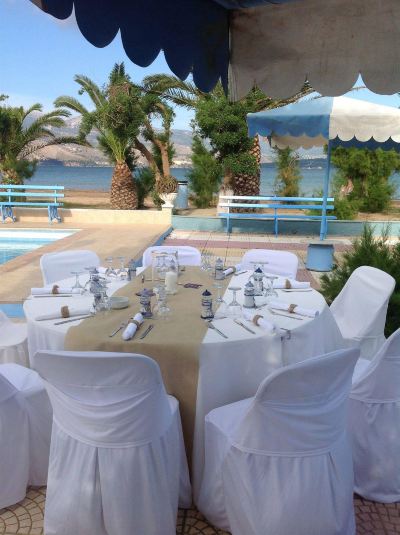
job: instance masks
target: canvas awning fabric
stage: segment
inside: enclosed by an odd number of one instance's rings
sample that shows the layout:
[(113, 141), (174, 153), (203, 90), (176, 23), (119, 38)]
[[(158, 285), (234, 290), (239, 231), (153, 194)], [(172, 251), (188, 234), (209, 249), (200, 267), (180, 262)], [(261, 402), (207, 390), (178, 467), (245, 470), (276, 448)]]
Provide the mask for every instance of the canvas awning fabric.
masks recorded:
[(321, 94), (335, 96), (347, 92), (355, 83), (360, 73), (366, 86), (376, 93), (391, 94), (400, 90), (400, 4), (399, 0), (252, 0), (31, 0), (43, 10), (57, 18), (64, 19), (71, 15), (73, 8), (81, 32), (92, 45), (102, 47), (112, 42), (119, 29), (126, 53), (133, 62), (141, 66), (149, 66), (162, 49), (170, 69), (183, 80), (192, 72), (195, 84), (204, 91), (210, 91), (220, 78), (225, 86), (229, 83), (231, 98), (242, 98), (255, 83), (270, 96), (280, 98), (288, 97), (299, 91), (306, 79)]
[(386, 149), (394, 148), (400, 151), (400, 110), (393, 107), (379, 105), (365, 101), (347, 97), (325, 97), (305, 100), (279, 108), (257, 113), (248, 114), (247, 118), (250, 136), (258, 135), (269, 138), (271, 145), (281, 148), (289, 147), (295, 149), (326, 145), (330, 140), (333, 147), (337, 145), (376, 149), (380, 147)]

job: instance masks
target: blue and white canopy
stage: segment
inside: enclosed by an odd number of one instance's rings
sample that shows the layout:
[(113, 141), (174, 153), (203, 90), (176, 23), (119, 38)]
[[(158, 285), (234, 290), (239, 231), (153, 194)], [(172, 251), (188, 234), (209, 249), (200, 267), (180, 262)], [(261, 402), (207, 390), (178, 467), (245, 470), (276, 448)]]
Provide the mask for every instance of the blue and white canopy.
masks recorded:
[(123, 45), (128, 56), (134, 63), (144, 67), (151, 64), (162, 49), (170, 69), (183, 80), (192, 73), (195, 84), (204, 91), (210, 91), (220, 78), (225, 86), (229, 85), (232, 98), (242, 98), (256, 84), (271, 97), (286, 98), (298, 92), (307, 79), (315, 90), (325, 95), (341, 95), (353, 87), (360, 73), (366, 86), (376, 93), (391, 94), (400, 90), (400, 0), (102, 0), (31, 0), (44, 11), (60, 19), (68, 18), (74, 10), (78, 26), (87, 40), (97, 47), (107, 46), (120, 31)]
[(281, 148), (290, 147), (296, 149), (301, 147), (306, 148), (326, 145), (330, 140), (335, 145), (365, 147), (374, 149), (379, 147), (400, 150), (400, 110), (392, 107), (374, 104), (369, 102), (346, 97), (324, 97), (309, 100), (305, 100), (279, 108), (252, 114), (248, 114), (247, 118), (250, 136), (258, 135), (269, 138), (271, 145)]

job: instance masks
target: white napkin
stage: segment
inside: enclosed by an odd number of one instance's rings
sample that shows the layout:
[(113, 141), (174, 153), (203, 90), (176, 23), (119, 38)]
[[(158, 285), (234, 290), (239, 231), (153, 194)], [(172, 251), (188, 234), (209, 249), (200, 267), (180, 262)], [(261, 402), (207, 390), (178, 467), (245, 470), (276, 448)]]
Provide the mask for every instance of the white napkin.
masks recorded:
[(82, 315), (88, 315), (91, 313), (91, 309), (87, 307), (78, 309), (79, 308), (74, 308), (67, 306), (68, 311), (68, 315), (63, 315), (62, 310), (65, 307), (62, 307), (56, 312), (44, 315), (40, 315), (35, 318), (37, 322), (38, 321), (65, 318), (78, 316)]
[(254, 321), (255, 316), (259, 316), (256, 323), (255, 324), (263, 329), (268, 332), (275, 332), (276, 328), (276, 326), (271, 322), (264, 317), (257, 313), (251, 312), (247, 310), (243, 310), (243, 316), (245, 319), (254, 323), (253, 319)]
[[(314, 318), (319, 315), (319, 311), (314, 309), (310, 309), (299, 306), (296, 306), (292, 312), (298, 315)], [(271, 308), (284, 311), (289, 312), (290, 304), (282, 301), (276, 300), (270, 300), (267, 305)]]
[(274, 280), (273, 287), (275, 289), (305, 289), (310, 288), (310, 282), (303, 282), (292, 279), (278, 278), (280, 279)]
[(78, 294), (82, 291), (78, 288), (73, 289), (72, 287), (63, 287), (55, 285), (57, 290), (53, 292), (53, 290), (54, 286), (31, 288), (31, 294), (32, 296), (37, 295), (46, 295), (69, 294)]
[[(139, 327), (135, 324), (137, 323), (130, 322), (123, 332), (122, 335), (123, 340), (127, 341), (131, 339), (135, 334), (138, 328)], [(141, 313), (137, 313), (134, 317), (133, 319), (140, 324), (142, 324), (144, 320), (144, 319)]]

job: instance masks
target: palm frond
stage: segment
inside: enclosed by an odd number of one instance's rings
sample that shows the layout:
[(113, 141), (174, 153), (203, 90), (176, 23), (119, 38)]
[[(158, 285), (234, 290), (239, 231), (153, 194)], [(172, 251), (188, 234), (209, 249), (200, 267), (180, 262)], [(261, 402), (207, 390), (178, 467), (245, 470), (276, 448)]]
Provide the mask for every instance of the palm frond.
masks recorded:
[(80, 93), (86, 92), (96, 107), (100, 106), (106, 103), (106, 98), (101, 88), (92, 80), (88, 77), (84, 75), (76, 75), (74, 79), (81, 87)]
[(32, 113), (36, 111), (37, 112), (42, 112), (43, 107), (40, 103), (36, 103), (32, 105), (32, 106), (25, 110), (23, 110), (22, 118), (22, 122)]
[(82, 115), (89, 113), (86, 107), (77, 99), (73, 97), (64, 95), (59, 97), (54, 101), (54, 105), (58, 108), (67, 108), (73, 111)]

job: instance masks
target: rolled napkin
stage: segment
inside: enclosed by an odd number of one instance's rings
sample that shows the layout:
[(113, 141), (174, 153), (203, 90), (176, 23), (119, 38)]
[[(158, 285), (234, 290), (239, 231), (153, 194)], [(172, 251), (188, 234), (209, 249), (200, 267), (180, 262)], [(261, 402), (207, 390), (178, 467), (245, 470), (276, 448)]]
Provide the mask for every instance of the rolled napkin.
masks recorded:
[(78, 294), (81, 293), (81, 289), (77, 288), (68, 287), (64, 287), (56, 285), (52, 285), (54, 286), (31, 288), (31, 296), (38, 295), (49, 295), (66, 294), (70, 294), (74, 293)]
[(310, 282), (305, 282), (297, 281), (293, 279), (285, 278), (287, 279), (281, 278), (276, 279), (278, 280), (274, 280), (273, 284), (273, 288), (276, 289), (306, 289), (310, 288)]
[(257, 313), (251, 312), (248, 310), (243, 310), (243, 316), (246, 320), (250, 321), (256, 325), (260, 327), (266, 331), (271, 333), (276, 331), (276, 327), (273, 323), (268, 320), (263, 316)]
[(231, 274), (238, 272), (242, 270), (242, 268), (241, 264), (237, 264), (236, 266), (232, 266), (228, 267), (224, 270), (224, 273), (225, 277)]
[(313, 318), (319, 315), (319, 311), (314, 309), (310, 309), (299, 306), (295, 304), (289, 304), (282, 301), (276, 300), (270, 300), (267, 305), (271, 308), (288, 312), (307, 317), (311, 317)]
[(126, 341), (132, 339), (135, 334), (137, 330), (140, 326), (143, 323), (144, 319), (141, 313), (137, 313), (131, 321), (130, 321), (125, 329), (122, 334), (122, 338)]
[(77, 309), (79, 308), (74, 308), (67, 306), (63, 306), (58, 310), (59, 311), (44, 315), (40, 315), (35, 318), (37, 322), (38, 321), (65, 318), (73, 317), (82, 315), (82, 316), (91, 314), (91, 310), (89, 307), (83, 308)]

